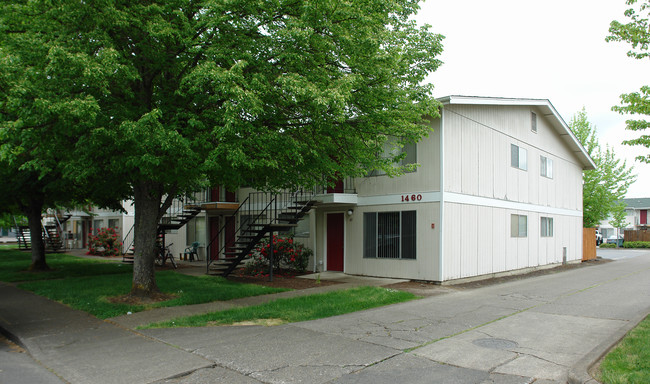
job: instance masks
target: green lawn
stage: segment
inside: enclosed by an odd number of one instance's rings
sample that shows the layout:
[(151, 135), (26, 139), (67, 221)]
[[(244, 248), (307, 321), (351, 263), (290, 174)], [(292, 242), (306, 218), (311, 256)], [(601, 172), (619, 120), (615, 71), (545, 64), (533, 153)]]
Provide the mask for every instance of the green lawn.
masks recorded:
[(156, 273), (156, 280), (161, 292), (175, 295), (174, 299), (145, 305), (132, 305), (110, 302), (107, 298), (128, 294), (131, 287), (132, 274), (103, 275), (79, 277), (71, 277), (58, 280), (45, 280), (28, 282), (19, 284), (19, 288), (28, 290), (86, 312), (90, 313), (99, 318), (103, 319), (157, 307), (164, 307), (194, 304), (216, 301), (224, 301), (236, 298), (260, 295), (284, 291), (288, 289), (273, 288), (257, 285), (232, 282), (220, 277), (210, 276), (187, 276), (174, 271), (161, 271)]
[(89, 276), (111, 274), (132, 274), (132, 269), (131, 265), (124, 264), (117, 262), (85, 259), (70, 255), (64, 254), (46, 254), (46, 260), (51, 270), (44, 272), (34, 272), (28, 271), (31, 261), (31, 255), (29, 252), (19, 251), (14, 248), (0, 248), (0, 281), (11, 282), (53, 279), (59, 279), (67, 277)]
[[(0, 248), (0, 281), (19, 282), (17, 286), (91, 314), (103, 319), (154, 308), (222, 301), (284, 291), (288, 290), (257, 285), (236, 283), (220, 277), (208, 276), (187, 276), (174, 271), (160, 271), (156, 273), (157, 284), (162, 292), (174, 296), (170, 300), (143, 305), (132, 305), (109, 300), (129, 293), (132, 281), (132, 265), (88, 259), (62, 254), (47, 254), (47, 262), (52, 271), (40, 272), (31, 272), (27, 270), (31, 262), (30, 253)], [(180, 326), (200, 326), (272, 319), (278, 322), (295, 322), (327, 317), (415, 299), (414, 295), (405, 292), (375, 287), (362, 287), (347, 290), (273, 301), (265, 304), (179, 319), (151, 326), (159, 327)]]
[(600, 367), (600, 382), (607, 384), (633, 384), (650, 383), (650, 316), (644, 320), (623, 339), (620, 344), (611, 351), (604, 359)]
[(268, 320), (274, 324), (312, 320), (373, 308), (416, 299), (415, 295), (406, 292), (377, 287), (359, 287), (350, 289), (293, 298), (280, 299), (267, 303), (250, 307), (238, 308), (206, 314), (179, 318), (163, 322), (151, 324), (144, 328), (181, 327), (199, 327), (209, 325), (224, 325), (243, 322), (250, 322), (260, 324), (266, 324)]
[(127, 294), (130, 290), (132, 279), (132, 265), (88, 259), (62, 254), (47, 254), (47, 262), (52, 270), (44, 272), (30, 272), (26, 270), (31, 263), (30, 254), (15, 250), (0, 249), (0, 281), (19, 282), (18, 287), (60, 302), (80, 310), (85, 311), (103, 319), (156, 307), (176, 306), (226, 300), (243, 297), (286, 291), (287, 289), (276, 288), (232, 282), (220, 277), (210, 276), (188, 276), (172, 271), (160, 271), (156, 273), (157, 284), (162, 292), (175, 295), (173, 299), (147, 305), (132, 305), (110, 302), (108, 298)]

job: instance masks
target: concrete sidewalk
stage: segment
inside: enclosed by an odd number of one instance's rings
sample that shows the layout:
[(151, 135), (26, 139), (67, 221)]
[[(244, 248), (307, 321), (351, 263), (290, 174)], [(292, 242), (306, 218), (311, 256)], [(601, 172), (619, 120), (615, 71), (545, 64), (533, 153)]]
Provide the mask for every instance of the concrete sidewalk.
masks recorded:
[[(586, 369), (610, 346), (650, 311), (650, 253), (614, 262), (474, 289), (445, 288), (446, 293), (406, 303), (314, 321), (271, 327), (254, 326), (135, 330), (130, 328), (157, 316), (165, 319), (176, 314), (150, 311), (134, 317), (104, 321), (0, 282), (0, 327), (20, 343), (41, 363), (69, 383), (337, 383), (528, 383), (587, 382)], [(189, 305), (185, 312), (209, 310), (210, 303), (204, 309)], [(269, 295), (249, 300), (269, 300), (278, 295)], [(308, 293), (335, 288), (321, 287)], [(349, 282), (329, 287), (343, 288)]]

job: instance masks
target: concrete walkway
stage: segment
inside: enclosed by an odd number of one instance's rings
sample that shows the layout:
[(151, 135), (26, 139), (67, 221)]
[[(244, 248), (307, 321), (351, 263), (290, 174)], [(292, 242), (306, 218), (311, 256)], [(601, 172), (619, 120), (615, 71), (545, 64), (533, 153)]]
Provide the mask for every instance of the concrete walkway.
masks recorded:
[(613, 262), (473, 289), (444, 288), (446, 293), (410, 302), (331, 318), (271, 327), (258, 326), (133, 330), (133, 324), (121, 318), (104, 321), (5, 284), (0, 284), (0, 327), (29, 351), (33, 357), (68, 383), (332, 383), (528, 383), (589, 382), (586, 369), (628, 330), (650, 312), (650, 252)]

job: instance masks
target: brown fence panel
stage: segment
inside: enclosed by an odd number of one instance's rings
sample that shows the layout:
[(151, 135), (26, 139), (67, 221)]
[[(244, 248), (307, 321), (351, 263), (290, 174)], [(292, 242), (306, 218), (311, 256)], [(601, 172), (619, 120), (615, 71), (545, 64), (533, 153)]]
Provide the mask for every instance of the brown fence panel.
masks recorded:
[(596, 259), (596, 241), (595, 228), (583, 228), (583, 252), (582, 261), (592, 260)]
[(624, 239), (626, 242), (637, 241), (643, 241), (650, 242), (650, 230), (625, 230), (624, 233)]

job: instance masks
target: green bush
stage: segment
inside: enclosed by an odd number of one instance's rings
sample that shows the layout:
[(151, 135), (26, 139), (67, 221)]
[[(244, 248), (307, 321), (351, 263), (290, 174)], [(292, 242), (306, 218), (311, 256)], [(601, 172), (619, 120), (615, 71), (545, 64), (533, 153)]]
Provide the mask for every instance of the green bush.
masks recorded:
[(616, 248), (617, 246), (616, 244), (612, 243), (602, 243), (600, 246), (600, 248)]
[(623, 247), (626, 248), (650, 248), (650, 242), (640, 241), (635, 241), (631, 242), (627, 242), (623, 243)]

